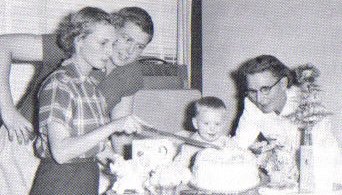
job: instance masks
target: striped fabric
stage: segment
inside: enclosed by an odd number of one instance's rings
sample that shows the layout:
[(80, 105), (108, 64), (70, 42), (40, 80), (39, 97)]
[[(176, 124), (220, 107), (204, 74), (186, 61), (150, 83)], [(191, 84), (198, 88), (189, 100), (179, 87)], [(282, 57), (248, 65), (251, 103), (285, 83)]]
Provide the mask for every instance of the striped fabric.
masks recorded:
[[(36, 153), (42, 158), (51, 158), (51, 153), (49, 150), (47, 137), (48, 133), (47, 125), (52, 122), (57, 122), (64, 125), (70, 132), (71, 137), (74, 137), (86, 134), (103, 125), (109, 122), (109, 118), (105, 112), (107, 106), (104, 98), (100, 92), (96, 88), (98, 81), (91, 77), (81, 76), (75, 65), (71, 63), (69, 63), (51, 74), (43, 83), (38, 96), (39, 102), (39, 136), (36, 142)], [(92, 157), (105, 147), (102, 142), (77, 158), (87, 158)]]

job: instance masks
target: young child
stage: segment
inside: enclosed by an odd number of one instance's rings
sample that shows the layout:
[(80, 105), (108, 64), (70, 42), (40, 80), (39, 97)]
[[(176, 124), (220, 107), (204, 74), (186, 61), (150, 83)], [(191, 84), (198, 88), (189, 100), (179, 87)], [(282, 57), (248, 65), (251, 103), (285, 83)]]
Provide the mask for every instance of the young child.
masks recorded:
[[(224, 103), (220, 98), (215, 97), (207, 96), (209, 97), (204, 97), (194, 102), (195, 115), (192, 119), (192, 123), (197, 132), (190, 135), (190, 138), (200, 141), (213, 144), (222, 147), (226, 146), (229, 138), (227, 135), (227, 112), (226, 107)], [(202, 149), (197, 147), (184, 144), (180, 147), (180, 151), (173, 161), (178, 162), (185, 166), (190, 168), (192, 164), (192, 161), (196, 154), (196, 153)]]

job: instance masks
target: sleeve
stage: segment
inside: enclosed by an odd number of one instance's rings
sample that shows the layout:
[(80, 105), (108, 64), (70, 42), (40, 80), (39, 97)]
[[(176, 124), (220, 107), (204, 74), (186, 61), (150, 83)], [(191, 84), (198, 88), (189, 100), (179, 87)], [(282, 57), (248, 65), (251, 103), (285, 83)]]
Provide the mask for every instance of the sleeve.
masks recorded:
[(52, 122), (57, 122), (69, 127), (71, 127), (72, 123), (72, 103), (71, 94), (68, 87), (64, 84), (54, 77), (50, 77), (44, 84), (41, 89), (39, 95), (38, 99), (39, 103), (39, 121), (40, 127), (46, 126), (48, 124)]
[(67, 57), (63, 50), (57, 45), (57, 38), (56, 34), (44, 34), (43, 36), (42, 34), (43, 48), (43, 62), (44, 66), (51, 64), (53, 65), (62, 63), (60, 62)]
[(143, 81), (142, 68), (140, 63), (139, 62), (135, 62), (127, 66), (127, 68), (125, 72), (126, 74), (124, 78), (126, 79), (126, 87), (123, 93), (123, 96), (129, 96), (133, 95), (138, 91), (143, 88)]
[(261, 132), (258, 128), (258, 119), (256, 111), (257, 112), (258, 112), (252, 102), (251, 102), (247, 99), (245, 99), (245, 103), (244, 105), (245, 107), (243, 113), (240, 118), (234, 139), (239, 146), (246, 149), (254, 142), (260, 133)]
[(102, 94), (105, 98), (109, 111), (116, 105), (120, 102), (122, 97), (131, 96), (135, 94), (139, 90), (143, 87), (143, 78), (141, 69), (141, 65), (138, 63), (132, 63), (122, 67), (118, 67), (106, 76), (100, 83), (97, 88)]

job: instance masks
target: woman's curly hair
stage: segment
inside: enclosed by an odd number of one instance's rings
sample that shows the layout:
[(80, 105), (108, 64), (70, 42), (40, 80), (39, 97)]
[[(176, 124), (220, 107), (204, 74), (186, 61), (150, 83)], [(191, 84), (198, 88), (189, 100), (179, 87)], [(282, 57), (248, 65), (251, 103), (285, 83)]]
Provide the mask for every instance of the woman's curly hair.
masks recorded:
[(85, 7), (77, 12), (69, 14), (65, 17), (63, 19), (60, 23), (56, 31), (57, 37), (57, 44), (69, 57), (74, 54), (75, 50), (74, 44), (75, 38), (81, 35), (83, 39), (92, 32), (92, 28), (95, 24), (100, 23), (109, 24), (113, 24), (114, 20), (110, 14), (101, 9), (93, 7)]

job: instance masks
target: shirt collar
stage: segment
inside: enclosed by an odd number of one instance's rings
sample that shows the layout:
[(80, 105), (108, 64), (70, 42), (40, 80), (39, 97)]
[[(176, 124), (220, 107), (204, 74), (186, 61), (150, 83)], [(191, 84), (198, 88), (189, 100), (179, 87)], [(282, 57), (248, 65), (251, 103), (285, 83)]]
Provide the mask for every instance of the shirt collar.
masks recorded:
[[(96, 85), (99, 84), (99, 81), (90, 74), (88, 75), (82, 75), (78, 68), (77, 68), (72, 60), (68, 59), (62, 63), (62, 67), (67, 73), (71, 78), (77, 82), (83, 82), (88, 81)], [(96, 70), (91, 70), (94, 71), (98, 71)]]

